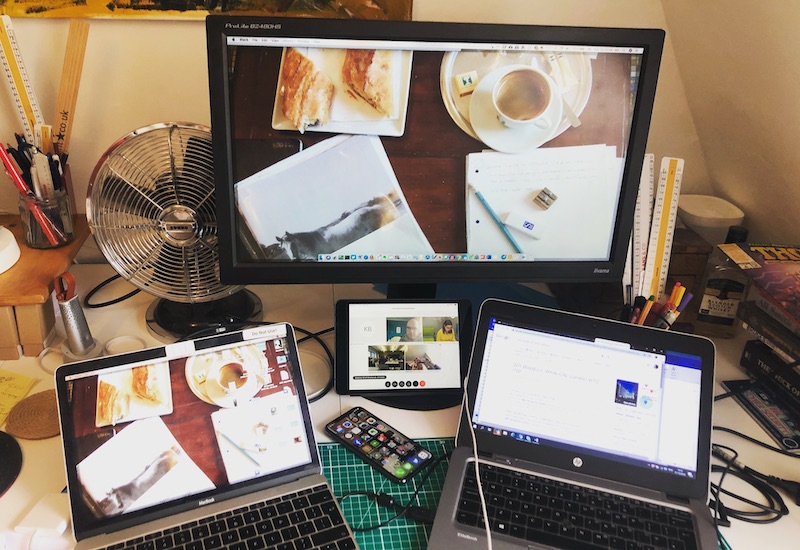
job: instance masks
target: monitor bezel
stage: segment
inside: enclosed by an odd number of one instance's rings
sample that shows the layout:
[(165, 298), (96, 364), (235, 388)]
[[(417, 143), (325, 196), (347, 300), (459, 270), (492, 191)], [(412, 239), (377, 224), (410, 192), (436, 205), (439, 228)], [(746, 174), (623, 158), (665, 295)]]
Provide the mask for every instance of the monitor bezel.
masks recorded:
[[(289, 18), (254, 16), (208, 15), (206, 25), (212, 136), (216, 192), (220, 279), (224, 284), (351, 283), (528, 282), (604, 282), (621, 280), (625, 267), (635, 208), (655, 96), (665, 33), (660, 29), (523, 25), (405, 21), (389, 21)], [(240, 261), (236, 256), (233, 144), (227, 73), (229, 63), (226, 37), (244, 34), (258, 36), (278, 35), (305, 38), (325, 38), (414, 40), (505, 43), (565, 44), (643, 48), (638, 87), (620, 191), (620, 201), (608, 260), (491, 262), (455, 261), (408, 262), (399, 261), (379, 262)]]

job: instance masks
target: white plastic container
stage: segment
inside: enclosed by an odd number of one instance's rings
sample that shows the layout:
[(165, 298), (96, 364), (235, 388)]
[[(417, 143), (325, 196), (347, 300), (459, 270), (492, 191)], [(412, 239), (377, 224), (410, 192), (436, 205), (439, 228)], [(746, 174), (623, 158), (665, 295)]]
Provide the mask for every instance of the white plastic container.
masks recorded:
[(735, 205), (724, 199), (708, 195), (683, 194), (679, 196), (678, 217), (685, 225), (696, 232), (711, 245), (716, 245), (724, 242), (728, 229), (732, 225), (741, 225), (745, 217), (744, 212)]

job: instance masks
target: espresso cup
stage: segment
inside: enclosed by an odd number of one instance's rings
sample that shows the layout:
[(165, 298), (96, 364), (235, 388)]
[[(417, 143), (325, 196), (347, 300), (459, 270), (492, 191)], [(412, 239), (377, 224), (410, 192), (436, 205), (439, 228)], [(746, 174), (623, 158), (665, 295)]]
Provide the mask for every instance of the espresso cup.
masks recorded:
[(248, 377), (248, 373), (243, 364), (233, 361), (222, 364), (215, 373), (214, 380), (222, 389), (226, 393), (234, 393), (241, 389), (246, 384)]
[(555, 122), (548, 120), (544, 115), (556, 97), (556, 92), (553, 82), (548, 75), (533, 67), (515, 67), (501, 76), (494, 85), (492, 91), (492, 103), (499, 121), (509, 128), (522, 128), (532, 125), (542, 129), (549, 129)]

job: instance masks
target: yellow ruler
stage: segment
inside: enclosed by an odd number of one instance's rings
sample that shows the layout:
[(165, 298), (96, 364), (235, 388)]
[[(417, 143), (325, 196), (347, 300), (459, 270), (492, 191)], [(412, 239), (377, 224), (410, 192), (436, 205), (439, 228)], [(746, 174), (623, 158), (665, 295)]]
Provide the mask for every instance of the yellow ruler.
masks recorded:
[(655, 160), (653, 154), (646, 154), (644, 158), (634, 216), (634, 225), (631, 243), (632, 279), (633, 288), (636, 295), (642, 295), (647, 291), (643, 284), (647, 258), (652, 217), (655, 181)]
[(658, 185), (656, 189), (648, 248), (644, 282), (649, 285), (646, 289), (645, 296), (653, 295), (657, 300), (664, 293), (670, 260), (672, 244), (676, 222), (681, 180), (684, 163), (683, 159), (664, 157), (661, 163)]
[(35, 128), (37, 124), (43, 124), (44, 120), (37, 102), (33, 88), (28, 77), (16, 39), (10, 17), (3, 14), (0, 18), (0, 58), (2, 58), (3, 69), (9, 83), (23, 128), (24, 134), (29, 143), (33, 144), (35, 140)]

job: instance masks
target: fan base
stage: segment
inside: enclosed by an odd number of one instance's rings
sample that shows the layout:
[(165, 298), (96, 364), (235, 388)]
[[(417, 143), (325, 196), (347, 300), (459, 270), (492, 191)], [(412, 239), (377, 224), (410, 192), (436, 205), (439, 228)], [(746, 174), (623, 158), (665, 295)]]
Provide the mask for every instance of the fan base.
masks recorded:
[(183, 303), (162, 299), (154, 301), (148, 308), (146, 315), (146, 321), (149, 332), (157, 339), (169, 343), (218, 326), (222, 327), (235, 323), (259, 322), (262, 318), (262, 302), (256, 295), (247, 289), (243, 289), (225, 298), (203, 303)]

